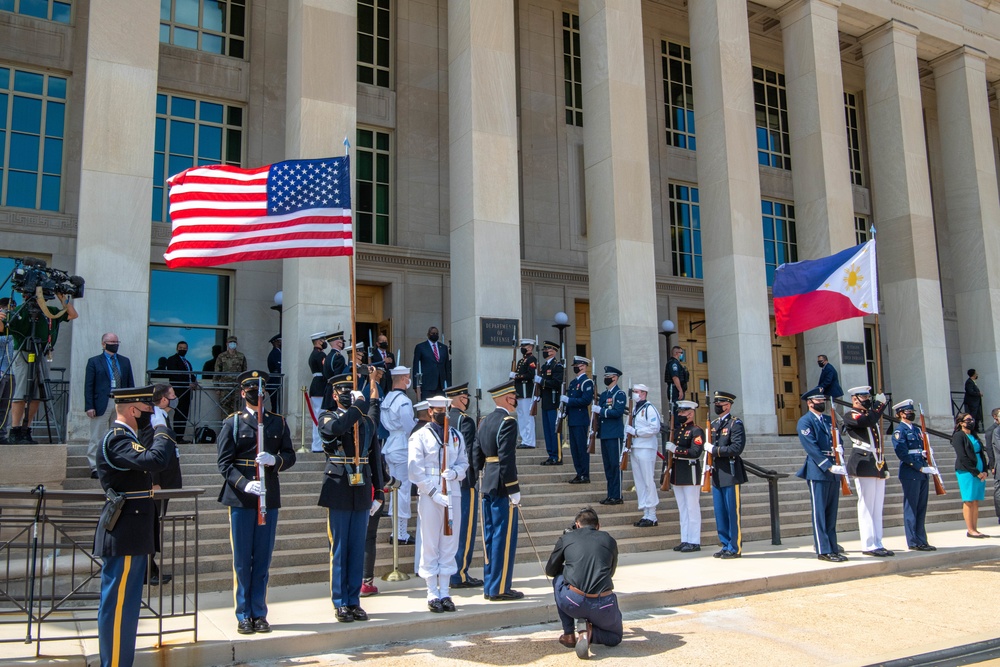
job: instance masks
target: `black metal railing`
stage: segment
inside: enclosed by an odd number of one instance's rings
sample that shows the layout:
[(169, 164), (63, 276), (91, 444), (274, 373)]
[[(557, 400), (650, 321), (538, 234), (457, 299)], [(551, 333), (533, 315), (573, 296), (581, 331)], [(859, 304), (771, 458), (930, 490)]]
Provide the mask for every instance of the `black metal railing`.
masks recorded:
[(779, 507), (778, 480), (789, 477), (789, 474), (766, 469), (743, 458), (744, 467), (747, 471), (756, 476), (767, 480), (769, 488), (769, 506), (771, 533), (771, 541), (773, 545), (781, 545), (781, 533)]
[[(0, 626), (23, 625), (26, 631), (23, 639), (4, 632), (0, 642), (36, 643), (36, 657), (41, 657), (41, 642), (97, 639), (96, 621), (100, 596), (101, 559), (94, 554), (94, 536), (104, 499), (103, 492), (48, 490), (40, 485), (34, 489), (0, 488)], [(191, 633), (193, 641), (197, 641), (199, 521), (198, 499), (205, 489), (156, 490), (155, 499), (176, 501), (172, 504), (160, 503), (159, 529), (160, 551), (154, 556), (159, 564), (161, 582), (168, 572), (172, 578), (168, 583), (145, 587), (139, 619), (153, 622), (140, 623), (138, 637), (155, 637), (157, 646), (162, 645), (164, 635)], [(179, 511), (176, 507), (181, 500), (192, 501)]]

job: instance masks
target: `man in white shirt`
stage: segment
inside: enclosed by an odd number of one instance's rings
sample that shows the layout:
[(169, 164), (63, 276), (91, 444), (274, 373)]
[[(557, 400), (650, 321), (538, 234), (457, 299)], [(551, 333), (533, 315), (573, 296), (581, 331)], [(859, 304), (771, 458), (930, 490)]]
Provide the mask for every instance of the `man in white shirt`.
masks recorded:
[(649, 388), (643, 384), (635, 384), (633, 388), (633, 399), (634, 403), (632, 425), (626, 425), (625, 433), (632, 436), (630, 453), (633, 476), (637, 493), (638, 507), (642, 514), (640, 520), (632, 524), (637, 527), (652, 527), (658, 525), (656, 510), (659, 500), (654, 478), (656, 455), (661, 424), (661, 418), (655, 407), (647, 401)]
[[(380, 424), (390, 433), (382, 449), (382, 454), (388, 466), (392, 477), (401, 481), (400, 487), (396, 490), (397, 504), (395, 510), (396, 528), (395, 533), (400, 545), (413, 545), (413, 540), (407, 531), (407, 524), (411, 515), (410, 502), (411, 487), (407, 470), (408, 439), (417, 421), (414, 416), (414, 407), (406, 391), (411, 385), (410, 369), (404, 366), (397, 366), (391, 370), (392, 389), (381, 403)], [(390, 500), (389, 512), (393, 511)]]

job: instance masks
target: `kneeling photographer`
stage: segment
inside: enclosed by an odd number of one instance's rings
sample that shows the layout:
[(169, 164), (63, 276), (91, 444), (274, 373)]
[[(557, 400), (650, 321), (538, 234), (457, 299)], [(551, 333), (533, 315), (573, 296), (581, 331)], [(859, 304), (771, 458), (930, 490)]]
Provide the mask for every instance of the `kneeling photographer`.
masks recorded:
[(70, 276), (62, 271), (46, 267), (45, 262), (30, 257), (19, 261), (12, 274), (13, 289), (21, 293), (25, 301), (7, 319), (7, 326), (13, 339), (15, 352), (12, 368), (14, 387), (11, 409), (11, 425), (9, 443), (14, 444), (36, 444), (30, 432), (40, 402), (49, 401), (47, 360), (51, 360), (61, 324), (76, 319), (78, 315), (71, 298), (83, 296), (84, 280), (78, 276)]
[[(564, 631), (558, 642), (569, 648), (575, 648), (578, 658), (585, 659), (589, 657), (589, 647), (593, 644), (616, 646), (621, 642), (623, 634), (622, 617), (613, 588), (612, 577), (617, 569), (618, 549), (615, 539), (607, 533), (601, 531), (597, 513), (592, 508), (585, 508), (577, 514), (574, 525), (559, 538), (545, 568), (546, 575), (553, 577), (555, 602)], [(578, 638), (575, 633), (574, 620), (585, 622)]]

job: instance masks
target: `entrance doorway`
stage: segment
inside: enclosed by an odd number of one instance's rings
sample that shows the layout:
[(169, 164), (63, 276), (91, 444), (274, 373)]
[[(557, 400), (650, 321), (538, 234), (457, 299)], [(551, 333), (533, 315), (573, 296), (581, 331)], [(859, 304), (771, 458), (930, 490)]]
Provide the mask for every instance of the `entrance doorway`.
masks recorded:
[(392, 335), (391, 319), (384, 318), (384, 306), (385, 298), (383, 285), (356, 285), (355, 298), (356, 311), (355, 318), (355, 341), (364, 343), (366, 348), (375, 344), (379, 335), (384, 334), (389, 340), (389, 346), (391, 351), (395, 352)]
[(772, 341), (772, 366), (774, 381), (778, 434), (783, 435), (792, 435), (796, 433), (798, 419), (801, 415), (800, 398), (801, 394), (798, 367), (797, 340), (795, 336), (778, 337), (775, 333), (775, 323), (773, 317), (771, 321)]
[[(567, 356), (571, 358), (574, 354), (591, 359), (590, 352), (591, 347), (590, 342), (590, 310), (588, 301), (576, 300), (574, 305), (576, 333), (575, 338), (575, 350), (571, 353), (567, 350)], [(603, 373), (603, 369), (592, 369), (592, 373), (596, 376), (600, 373)]]
[(685, 396), (686, 400), (696, 400), (699, 404), (695, 418), (698, 425), (703, 425), (709, 414), (705, 394), (710, 390), (708, 366), (707, 335), (704, 311), (679, 309), (677, 317), (678, 340), (676, 344), (685, 350), (685, 365), (689, 373), (688, 390)]

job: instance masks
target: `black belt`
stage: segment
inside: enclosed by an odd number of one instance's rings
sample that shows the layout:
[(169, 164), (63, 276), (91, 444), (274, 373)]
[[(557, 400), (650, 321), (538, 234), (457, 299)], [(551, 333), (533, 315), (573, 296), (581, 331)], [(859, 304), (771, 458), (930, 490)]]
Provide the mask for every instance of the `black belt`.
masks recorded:
[(590, 594), (586, 593), (572, 585), (568, 584), (567, 583), (567, 587), (572, 591), (587, 598), (598, 598), (607, 596), (613, 593), (613, 589), (609, 589), (605, 591), (600, 593)]

